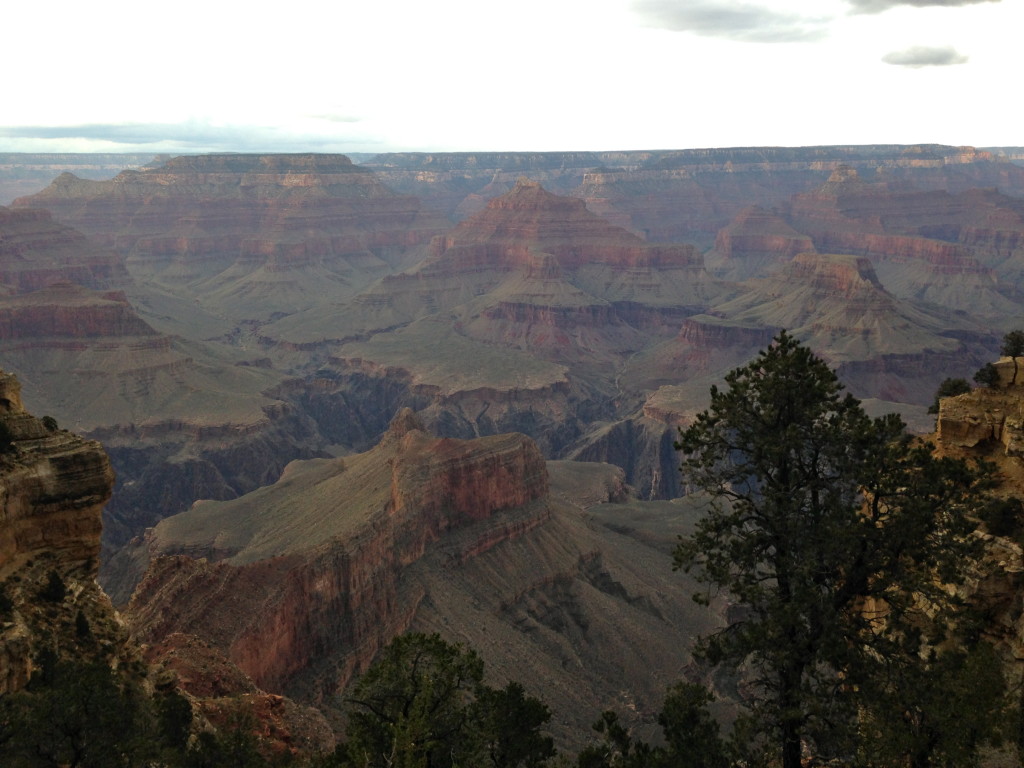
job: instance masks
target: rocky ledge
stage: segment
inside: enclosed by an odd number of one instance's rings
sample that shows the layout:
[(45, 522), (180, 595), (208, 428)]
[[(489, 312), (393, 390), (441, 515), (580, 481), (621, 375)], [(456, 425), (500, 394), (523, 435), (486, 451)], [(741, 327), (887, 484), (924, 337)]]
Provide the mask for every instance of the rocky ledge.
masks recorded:
[(64, 563), (95, 569), (100, 549), (101, 511), (111, 494), (114, 478), (110, 463), (100, 445), (56, 428), (55, 421), (36, 418), (23, 409), (20, 384), (14, 376), (0, 371), (0, 486), (0, 580), (40, 553), (59, 553)]

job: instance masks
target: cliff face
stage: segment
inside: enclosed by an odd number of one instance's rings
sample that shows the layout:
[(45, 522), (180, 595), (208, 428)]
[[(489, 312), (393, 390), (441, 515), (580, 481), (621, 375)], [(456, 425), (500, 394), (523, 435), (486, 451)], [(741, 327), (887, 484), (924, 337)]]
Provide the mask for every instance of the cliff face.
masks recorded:
[(965, 448), (973, 448), (986, 444), (1000, 444), (1007, 457), (1024, 458), (1024, 375), (1024, 358), (1003, 357), (995, 364), (999, 374), (999, 384), (993, 388), (979, 388), (965, 395), (941, 399), (937, 427), (937, 436), (943, 445)]
[(98, 443), (86, 441), (63, 430), (52, 430), (23, 409), (20, 384), (14, 376), (0, 372), (0, 421), (9, 433), (11, 442), (0, 457), (2, 517), (0, 521), (0, 579), (5, 578), (26, 561), (43, 552), (57, 552), (65, 563), (95, 569), (99, 556), (101, 511), (111, 494), (114, 477), (110, 463)]
[[(159, 525), (149, 538), (149, 551), (156, 558), (127, 610), (139, 636), (150, 642), (175, 631), (195, 633), (211, 641), (259, 685), (277, 691), (289, 689), (299, 676), (334, 670), (315, 682), (326, 693), (344, 684), (355, 669), (364, 667), (389, 636), (407, 626), (420, 595), (399, 588), (403, 569), (422, 558), (426, 550), (443, 537), (452, 558), (469, 558), (544, 521), (548, 515), (546, 469), (537, 447), (522, 435), (504, 435), (470, 442), (429, 437), (411, 411), (403, 411), (375, 450), (355, 457), (290, 467), (278, 483), (231, 503), (206, 502)], [(229, 604), (208, 599), (215, 594), (231, 595)]]
[(741, 211), (729, 225), (718, 232), (713, 249), (706, 257), (709, 269), (723, 278), (735, 280), (744, 280), (750, 277), (762, 276), (787, 262), (800, 253), (815, 252), (815, 245), (811, 238), (795, 230), (780, 217), (756, 206)]
[(813, 192), (793, 197), (789, 209), (789, 219), (798, 230), (810, 234), (818, 251), (871, 257), (885, 286), (896, 295), (995, 319), (1016, 310), (1007, 296), (1019, 288), (1021, 275), (1017, 267), (1008, 263), (1024, 238), (1024, 210), (1018, 200), (1001, 196), (993, 190), (970, 190), (955, 195), (943, 190), (925, 191), (890, 181), (865, 182), (852, 167), (835, 171), (826, 184)]
[(51, 624), (70, 623), (75, 615), (59, 609), (44, 615), (33, 608), (34, 591), (40, 587), (51, 572), (77, 586), (75, 598), (91, 618), (110, 606), (93, 583), (98, 565), (102, 508), (111, 495), (114, 478), (110, 463), (99, 445), (58, 429), (27, 413), (22, 404), (19, 381), (9, 373), (0, 372), (0, 569), (0, 589), (8, 602), (0, 628), (0, 694), (24, 687), (33, 669), (33, 658), (43, 644), (55, 641), (46, 636)]
[(126, 613), (137, 636), (154, 647), (170, 643), (181, 647), (187, 634), (232, 662), (259, 686), (325, 705), (393, 636), (407, 629), (434, 632), (469, 643), (480, 651), (496, 680), (517, 679), (559, 710), (557, 735), (576, 740), (599, 702), (625, 697), (645, 717), (660, 704), (662, 678), (680, 665), (678, 632), (691, 632), (715, 619), (691, 611), (687, 590), (676, 589), (667, 556), (679, 525), (661, 520), (662, 511), (678, 521), (680, 508), (651, 510), (651, 532), (629, 534), (631, 515), (610, 513), (607, 529), (583, 516), (576, 504), (624, 499), (621, 474), (609, 466), (559, 462), (557, 491), (536, 446), (522, 435), (503, 435), (466, 441), (430, 437), (410, 411), (400, 413), (379, 445), (365, 454), (291, 464), (277, 484), (229, 502), (205, 502), (158, 525), (136, 551), (140, 564), (150, 563)]
[(19, 374), (34, 408), (50, 414), (71, 430), (102, 440), (119, 474), (117, 492), (107, 508), (104, 544), (106, 554), (166, 515), (186, 509), (196, 498), (230, 498), (276, 478), (289, 460), (314, 456), (317, 440), (312, 423), (292, 406), (260, 393), (281, 382), (281, 376), (261, 367), (234, 364), (238, 355), (201, 344), (191, 344), (159, 333), (137, 314), (121, 291), (98, 292), (64, 282), (30, 293), (0, 298), (0, 352), (7, 367)]
[(70, 281), (96, 289), (124, 286), (129, 280), (123, 258), (111, 251), (102, 249), (91, 243), (80, 232), (54, 222), (48, 211), (31, 209), (15, 210), (0, 206), (0, 290), (15, 294), (41, 289), (51, 284)]

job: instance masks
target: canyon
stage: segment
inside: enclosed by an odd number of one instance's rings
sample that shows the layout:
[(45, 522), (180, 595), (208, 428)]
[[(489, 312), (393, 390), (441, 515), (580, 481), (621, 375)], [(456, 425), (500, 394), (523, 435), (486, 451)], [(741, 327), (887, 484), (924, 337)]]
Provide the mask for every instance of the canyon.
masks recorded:
[[(520, 678), (558, 710), (560, 739), (585, 730), (599, 702), (615, 703), (650, 724), (665, 680), (696, 674), (680, 640), (711, 626), (690, 605), (685, 577), (671, 574), (670, 548), (699, 512), (680, 475), (672, 440), (707, 403), (708, 389), (786, 328), (826, 360), (872, 415), (896, 411), (920, 434), (935, 429), (927, 408), (943, 378), (966, 377), (997, 356), (1000, 337), (1024, 316), (1024, 167), (992, 151), (927, 145), (574, 153), (403, 153), (352, 159), (339, 155), (214, 155), (158, 159), (101, 180), (62, 172), (43, 189), (0, 209), (0, 366), (19, 375), (27, 405), (73, 433), (103, 444), (116, 475), (99, 532), (88, 528), (101, 583), (148, 647), (204, 691), (210, 683), (193, 671), (215, 658), (235, 691), (262, 691), (326, 709), (396, 632), (435, 631), (478, 648), (498, 682)], [(1015, 428), (955, 419), (945, 403), (938, 426), (945, 439), (1016, 445)]]

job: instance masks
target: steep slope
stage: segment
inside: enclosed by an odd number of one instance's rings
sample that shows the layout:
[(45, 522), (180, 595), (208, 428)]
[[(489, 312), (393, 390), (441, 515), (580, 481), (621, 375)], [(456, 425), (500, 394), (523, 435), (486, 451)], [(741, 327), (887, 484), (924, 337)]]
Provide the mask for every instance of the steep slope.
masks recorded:
[[(260, 685), (326, 704), (326, 695), (343, 688), (391, 637), (407, 629), (434, 631), (476, 647), (498, 679), (515, 678), (558, 710), (558, 731), (562, 738), (585, 725), (605, 702), (626, 700), (648, 715), (656, 704), (663, 679), (676, 677), (688, 658), (679, 643), (706, 622), (688, 605), (688, 591), (674, 587), (668, 556), (677, 521), (655, 533), (653, 541), (632, 532), (636, 522), (613, 533), (548, 495), (548, 471), (536, 446), (523, 435), (508, 434), (468, 441), (432, 438), (409, 410), (396, 418), (380, 445), (363, 455), (293, 464), (277, 484), (231, 502), (205, 502), (157, 526), (135, 555), (150, 566), (127, 610), (136, 633), (150, 643), (176, 632), (194, 633), (232, 659)], [(609, 482), (609, 468), (596, 467), (584, 476), (558, 468), (568, 496), (606, 499), (621, 486)], [(670, 504), (657, 515), (678, 518), (686, 509)]]
[[(620, 391), (615, 377), (627, 359), (659, 340), (675, 334), (683, 317), (705, 310), (728, 289), (706, 275), (700, 255), (691, 246), (648, 243), (588, 211), (580, 200), (551, 194), (539, 184), (521, 179), (513, 189), (433, 242), (426, 260), (412, 269), (385, 278), (346, 305), (300, 313), (262, 327), (263, 341), (285, 347), (329, 352), (328, 367), (337, 377), (336, 391), (345, 391), (356, 374), (365, 383), (409, 381), (408, 399), (398, 404), (420, 408), (431, 427), (448, 436), (465, 437), (511, 430), (523, 431), (538, 441), (548, 456), (561, 456), (594, 419), (610, 417), (637, 393)], [(367, 371), (388, 371), (387, 377), (365, 378)]]
[(769, 212), (758, 206), (753, 206), (742, 211), (724, 228), (718, 232), (713, 249), (705, 255), (709, 271), (725, 279), (741, 281), (753, 277), (762, 277), (776, 268), (788, 262), (797, 254), (816, 251), (812, 238), (798, 232), (779, 216)]
[[(113, 469), (100, 445), (56, 428), (48, 419), (37, 419), (23, 409), (18, 379), (0, 370), (0, 423), (4, 440), (0, 454), (0, 696), (21, 690), (33, 678), (33, 695), (43, 695), (48, 685), (71, 682), (53, 671), (57, 664), (71, 664), (73, 670), (95, 665), (109, 668), (114, 679), (138, 692), (131, 703), (134, 709), (173, 690), (186, 694), (192, 726), (197, 730), (225, 725), (225, 713), (247, 708), (266, 737), (261, 744), (270, 753), (318, 751), (331, 748), (334, 738), (320, 713), (260, 690), (229, 662), (207, 652), (201, 665), (185, 663), (200, 655), (173, 641), (159, 648), (143, 649), (130, 638), (125, 625), (97, 583), (103, 504), (112, 497)], [(60, 721), (46, 725), (52, 728), (80, 726), (83, 715), (99, 721), (95, 712), (79, 712), (82, 701), (61, 701)], [(88, 736), (80, 742), (88, 755)], [(40, 734), (51, 733), (40, 723)], [(75, 671), (59, 673), (71, 677)]]

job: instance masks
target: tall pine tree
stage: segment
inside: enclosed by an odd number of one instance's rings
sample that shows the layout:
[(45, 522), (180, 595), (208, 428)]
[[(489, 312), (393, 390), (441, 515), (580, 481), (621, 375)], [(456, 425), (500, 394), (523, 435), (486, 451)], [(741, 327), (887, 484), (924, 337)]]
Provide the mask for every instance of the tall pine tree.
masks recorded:
[(934, 459), (929, 447), (911, 443), (898, 416), (871, 419), (843, 388), (830, 367), (784, 331), (755, 360), (725, 376), (725, 389), (711, 388), (711, 404), (681, 435), (675, 447), (685, 454), (681, 467), (686, 485), (709, 495), (709, 510), (692, 535), (678, 546), (674, 562), (711, 587), (723, 590), (743, 608), (743, 618), (701, 641), (700, 649), (711, 663), (741, 667), (749, 694), (749, 723), (756, 744), (786, 768), (800, 768), (802, 745), (849, 753), (856, 735), (858, 681), (870, 679), (890, 655), (899, 653), (903, 660), (942, 643), (941, 631), (956, 627), (956, 601), (945, 586), (959, 582), (976, 553), (965, 511), (983, 477), (962, 462)]

